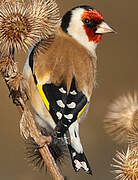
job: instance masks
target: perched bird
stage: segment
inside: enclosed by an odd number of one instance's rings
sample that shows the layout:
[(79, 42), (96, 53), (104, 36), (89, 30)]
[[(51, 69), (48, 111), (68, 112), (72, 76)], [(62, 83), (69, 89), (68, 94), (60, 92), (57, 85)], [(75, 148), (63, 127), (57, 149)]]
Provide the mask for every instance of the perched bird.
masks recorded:
[(92, 174), (92, 171), (83, 150), (79, 136), (79, 124), (82, 119), (87, 113), (94, 86), (96, 81), (96, 65), (97, 59), (95, 51), (98, 44), (101, 40), (104, 33), (114, 32), (114, 30), (105, 22), (102, 14), (92, 7), (84, 5), (76, 7), (67, 12), (63, 17), (60, 24), (57, 28), (55, 35), (50, 37), (46, 40), (42, 40), (36, 44), (30, 50), (24, 68), (24, 78), (28, 81), (29, 89), (28, 89), (32, 105), (35, 111), (36, 121), (39, 126), (46, 129), (49, 132), (54, 132), (57, 138), (64, 138), (68, 146), (72, 161), (75, 171), (79, 171), (82, 167), (87, 173)]

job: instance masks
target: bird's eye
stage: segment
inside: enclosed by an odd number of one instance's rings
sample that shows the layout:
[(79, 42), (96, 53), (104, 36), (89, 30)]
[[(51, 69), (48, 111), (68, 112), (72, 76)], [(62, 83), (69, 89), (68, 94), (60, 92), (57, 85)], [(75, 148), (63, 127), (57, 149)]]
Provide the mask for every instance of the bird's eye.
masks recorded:
[(85, 20), (84, 18), (84, 23), (87, 24), (91, 23), (90, 22), (90, 20), (86, 18)]

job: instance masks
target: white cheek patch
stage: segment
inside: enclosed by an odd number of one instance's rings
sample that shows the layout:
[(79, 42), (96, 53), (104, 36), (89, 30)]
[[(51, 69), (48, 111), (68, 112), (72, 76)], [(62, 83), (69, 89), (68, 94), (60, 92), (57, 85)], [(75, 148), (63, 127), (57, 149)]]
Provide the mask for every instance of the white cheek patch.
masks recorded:
[(69, 26), (67, 30), (69, 35), (70, 35), (78, 42), (87, 49), (95, 56), (95, 50), (97, 46), (97, 43), (93, 42), (94, 41), (89, 41), (89, 39), (87, 35), (85, 29), (84, 31), (83, 25), (84, 25), (81, 19), (82, 16), (84, 12), (84, 9), (80, 8), (76, 8), (76, 9), (72, 11), (71, 22), (70, 20)]

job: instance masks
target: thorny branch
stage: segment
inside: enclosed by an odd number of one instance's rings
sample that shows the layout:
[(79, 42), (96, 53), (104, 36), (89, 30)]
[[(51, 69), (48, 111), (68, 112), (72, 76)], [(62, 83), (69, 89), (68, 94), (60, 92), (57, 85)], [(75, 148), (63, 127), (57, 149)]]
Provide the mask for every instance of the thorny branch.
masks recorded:
[(47, 145), (46, 142), (44, 146), (43, 147), (42, 145), (42, 141), (43, 137), (41, 133), (38, 129), (36, 125), (33, 117), (26, 103), (26, 102), (28, 98), (25, 90), (27, 85), (26, 81), (24, 80), (22, 75), (18, 70), (18, 69), (17, 65), (12, 56), (2, 55), (4, 54), (0, 53), (0, 72), (8, 88), (10, 93), (10, 97), (12, 98), (13, 102), (16, 106), (18, 110), (21, 115), (20, 128), (21, 135), (25, 137), (27, 139), (28, 137), (32, 137), (38, 145), (42, 146), (39, 150), (42, 156), (51, 175), (53, 179), (54, 180), (64, 180), (64, 178), (60, 173), (59, 169), (56, 164), (52, 156), (49, 151), (48, 147), (48, 143), (50, 143), (50, 139), (51, 138), (47, 137)]

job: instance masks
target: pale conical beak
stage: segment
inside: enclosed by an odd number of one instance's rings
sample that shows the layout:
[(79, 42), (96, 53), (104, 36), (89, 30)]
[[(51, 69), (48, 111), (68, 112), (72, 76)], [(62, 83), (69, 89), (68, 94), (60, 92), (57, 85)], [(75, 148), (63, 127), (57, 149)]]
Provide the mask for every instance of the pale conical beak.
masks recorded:
[(115, 33), (117, 32), (113, 30), (108, 24), (103, 21), (104, 22), (102, 22), (97, 26), (97, 30), (94, 32), (98, 34), (111, 33)]

